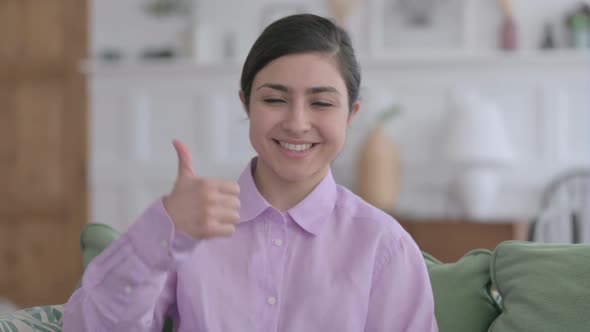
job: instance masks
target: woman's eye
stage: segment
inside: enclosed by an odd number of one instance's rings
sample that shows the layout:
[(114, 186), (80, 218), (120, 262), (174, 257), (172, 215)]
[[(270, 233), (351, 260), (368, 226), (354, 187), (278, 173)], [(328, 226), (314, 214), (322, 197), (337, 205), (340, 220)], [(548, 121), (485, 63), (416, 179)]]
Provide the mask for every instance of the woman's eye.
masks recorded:
[(312, 105), (324, 108), (325, 107), (329, 107), (333, 106), (333, 104), (326, 102), (314, 102)]
[(282, 103), (286, 102), (282, 99), (274, 98), (267, 98), (263, 100), (265, 101), (263, 102), (270, 104), (274, 104)]

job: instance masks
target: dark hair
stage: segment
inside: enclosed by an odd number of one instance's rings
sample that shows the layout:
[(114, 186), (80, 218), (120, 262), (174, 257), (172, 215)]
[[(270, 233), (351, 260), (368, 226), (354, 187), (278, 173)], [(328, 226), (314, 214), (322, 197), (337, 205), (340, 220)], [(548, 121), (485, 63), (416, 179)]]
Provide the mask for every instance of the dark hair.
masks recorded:
[(341, 74), (346, 84), (348, 96), (349, 108), (351, 108), (354, 102), (358, 100), (359, 88), (361, 79), (360, 68), (355, 56), (351, 41), (348, 33), (327, 19), (313, 14), (298, 14), (279, 19), (265, 28), (252, 47), (247, 57), (243, 67), (241, 79), (241, 89), (244, 94), (246, 106), (249, 106), (252, 84), (257, 73), (270, 62), (285, 55), (311, 52), (326, 53), (335, 57), (339, 64)]

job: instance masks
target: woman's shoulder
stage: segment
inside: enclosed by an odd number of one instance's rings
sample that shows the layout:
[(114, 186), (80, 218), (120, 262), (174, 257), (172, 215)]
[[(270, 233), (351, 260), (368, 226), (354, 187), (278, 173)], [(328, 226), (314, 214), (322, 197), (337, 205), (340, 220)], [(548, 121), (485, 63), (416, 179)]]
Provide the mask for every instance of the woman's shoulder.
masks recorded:
[(359, 227), (368, 228), (385, 236), (397, 238), (398, 239), (404, 237), (409, 236), (402, 226), (395, 220), (395, 218), (386, 212), (372, 205), (345, 187), (338, 185), (338, 198), (336, 204), (336, 208), (343, 219)]

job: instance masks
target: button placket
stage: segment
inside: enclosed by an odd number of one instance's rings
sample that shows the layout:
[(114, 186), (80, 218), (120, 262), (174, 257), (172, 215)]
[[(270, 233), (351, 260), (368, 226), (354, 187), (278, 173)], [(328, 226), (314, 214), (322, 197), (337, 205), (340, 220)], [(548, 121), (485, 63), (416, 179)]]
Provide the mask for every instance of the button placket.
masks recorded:
[(271, 229), (271, 241), (275, 248), (275, 249), (284, 247), (287, 230), (288, 223), (286, 215), (280, 214), (278, 217), (278, 222), (274, 223)]
[(273, 305), (276, 304), (277, 300), (276, 301), (276, 297), (272, 296), (270, 296), (267, 298), (267, 302), (269, 305)]
[(161, 240), (160, 243), (161, 248), (166, 249), (168, 248), (168, 241), (166, 240)]
[[(277, 211), (275, 211), (269, 219), (269, 231), (267, 234), (268, 238), (267, 239), (269, 264), (269, 288), (266, 289), (266, 296), (265, 300), (266, 304), (269, 308), (278, 308), (278, 300), (281, 296), (280, 291), (283, 277), (286, 241), (287, 226), (285, 216)], [(277, 314), (276, 309), (273, 309), (273, 315)]]

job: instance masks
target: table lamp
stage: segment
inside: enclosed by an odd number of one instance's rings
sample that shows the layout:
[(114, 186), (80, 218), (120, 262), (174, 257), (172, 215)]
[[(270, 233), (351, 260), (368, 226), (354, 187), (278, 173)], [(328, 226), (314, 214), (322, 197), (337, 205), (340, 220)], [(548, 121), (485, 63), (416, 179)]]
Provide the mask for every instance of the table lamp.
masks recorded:
[(513, 162), (515, 158), (513, 148), (511, 144), (500, 112), (496, 105), (472, 93), (466, 93), (455, 97), (455, 106), (450, 110), (447, 126), (445, 130), (446, 135), (443, 141), (443, 153), (445, 158), (453, 167), (456, 172), (454, 175), (453, 192), (467, 217), (474, 220), (485, 219), (491, 216), (493, 206), (499, 186), (499, 171)]

